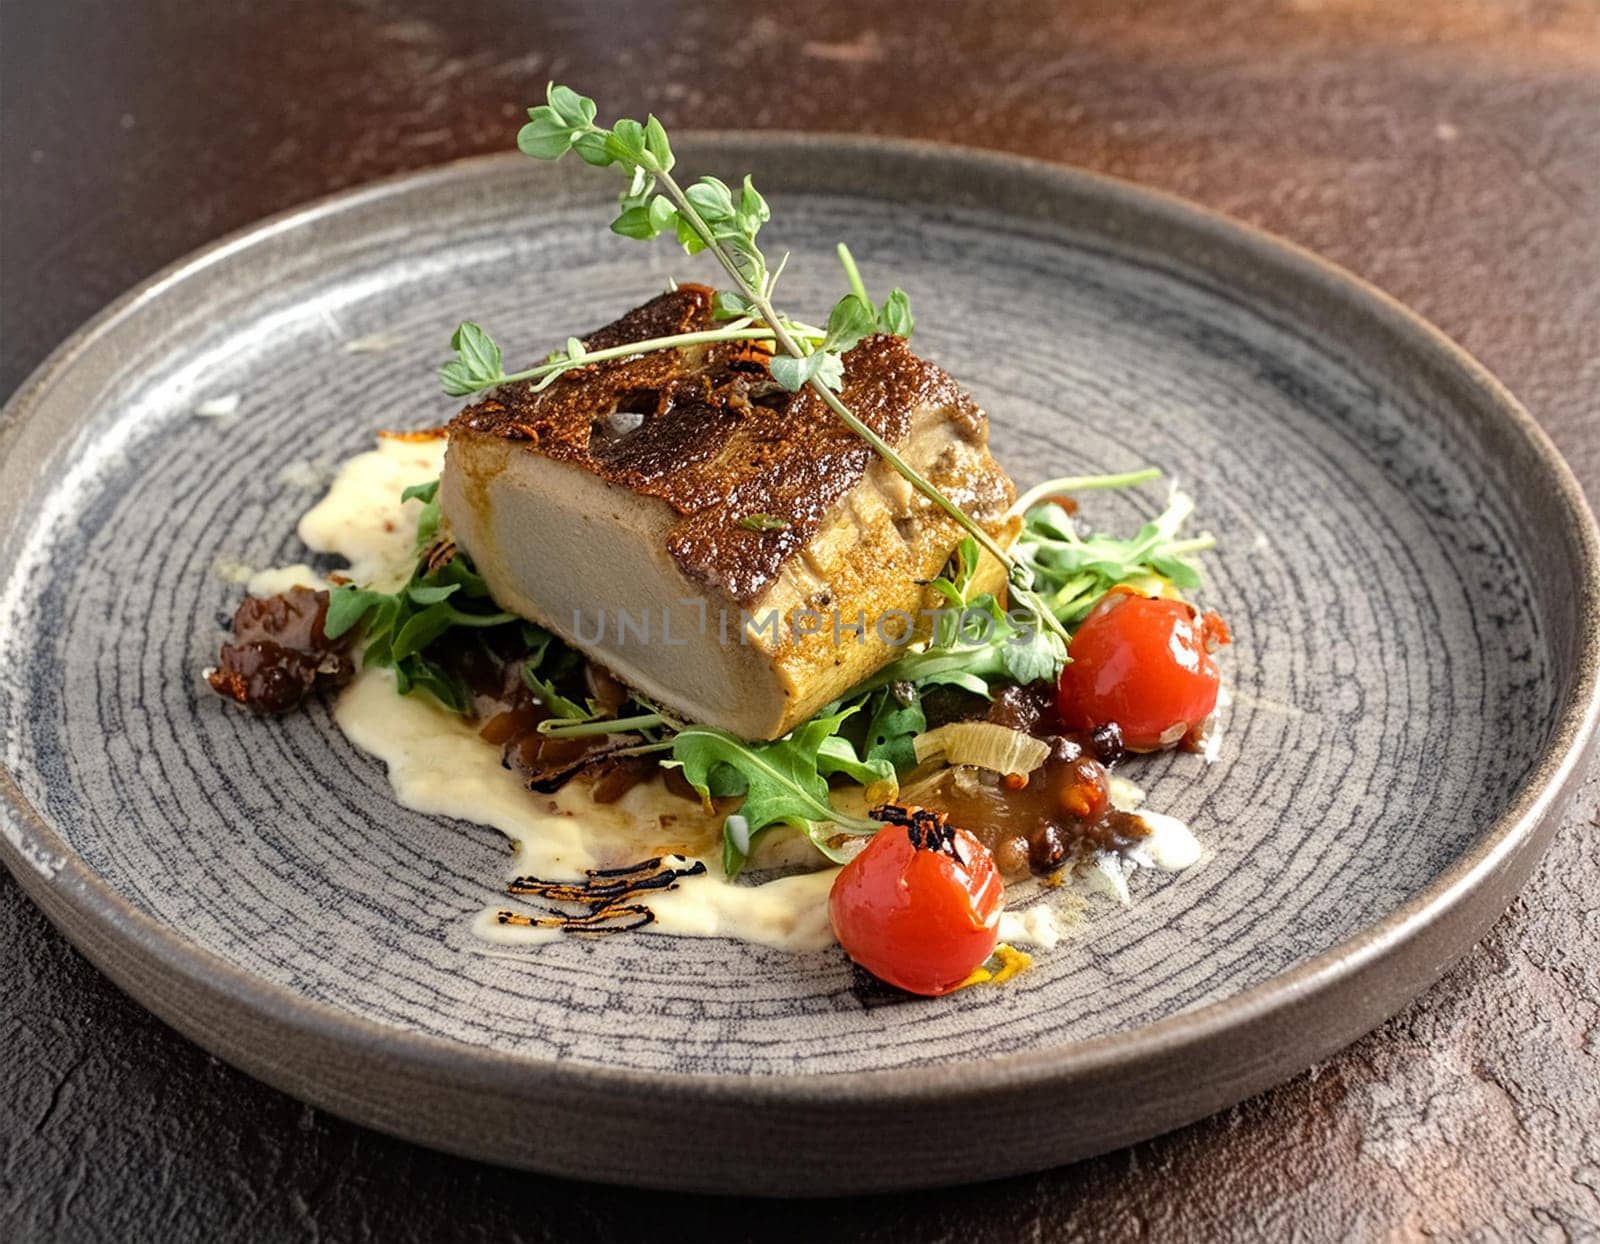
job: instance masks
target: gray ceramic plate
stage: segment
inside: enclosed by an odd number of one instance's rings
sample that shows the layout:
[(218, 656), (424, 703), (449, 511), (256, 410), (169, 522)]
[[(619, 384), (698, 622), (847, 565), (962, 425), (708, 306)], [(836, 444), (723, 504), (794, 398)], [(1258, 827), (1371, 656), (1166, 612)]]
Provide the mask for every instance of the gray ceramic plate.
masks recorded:
[[(1020, 481), (1155, 462), (1181, 475), (1221, 543), (1206, 592), (1232, 621), (1234, 705), (1219, 764), (1172, 756), (1133, 767), (1156, 805), (1190, 818), (1212, 853), (1196, 873), (1138, 880), (1133, 909), (1101, 905), (1078, 935), (1010, 985), (921, 1002), (867, 987), (836, 953), (797, 958), (731, 943), (643, 936), (557, 945), (524, 960), (486, 956), (468, 935), (469, 915), (494, 901), (506, 849), (493, 831), (412, 815), (392, 803), (380, 766), (345, 743), (322, 706), (278, 722), (249, 719), (206, 693), (199, 679), (238, 591), (216, 567), (297, 560), (293, 524), (329, 463), (367, 446), (374, 428), (427, 425), (452, 412), (431, 377), (455, 320), (472, 314), (519, 359), (612, 316), (698, 265), (607, 233), (608, 174), (493, 158), (390, 182), (277, 219), (184, 262), (120, 302), (67, 343), (13, 399), (0, 430), (0, 702), (5, 860), (50, 917), (121, 986), (184, 1033), (252, 1074), (351, 1118), (437, 1146), (543, 1170), (623, 1182), (761, 1193), (822, 1193), (951, 1182), (1046, 1166), (1152, 1134), (1226, 1105), (1327, 1055), (1417, 995), (1499, 915), (1546, 843), (1592, 736), (1596, 710), (1597, 536), (1574, 481), (1525, 412), (1469, 358), (1388, 299), (1301, 252), (1186, 205), (1098, 178), (999, 157), (907, 145), (749, 135), (684, 142), (683, 165), (733, 176), (751, 168), (776, 208), (772, 243), (794, 249), (785, 303), (819, 315), (840, 289), (831, 246), (848, 238), (874, 284), (913, 290), (919, 338), (992, 412), (995, 450)], [(1135, 523), (1152, 496), (1096, 500), (1105, 524)], [(234, 418), (196, 418), (196, 406), (235, 393)]]

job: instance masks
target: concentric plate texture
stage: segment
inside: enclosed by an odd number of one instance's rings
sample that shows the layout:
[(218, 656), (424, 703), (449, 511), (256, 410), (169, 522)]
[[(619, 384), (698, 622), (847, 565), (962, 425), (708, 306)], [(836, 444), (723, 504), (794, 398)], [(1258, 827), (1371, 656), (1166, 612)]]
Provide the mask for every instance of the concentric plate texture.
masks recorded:
[[(1234, 698), (1217, 764), (1178, 754), (1128, 764), (1154, 807), (1188, 818), (1208, 848), (1204, 865), (1180, 877), (1138, 876), (1130, 909), (1097, 900), (1066, 941), (1012, 983), (927, 1002), (896, 997), (858, 976), (837, 951), (799, 957), (727, 941), (633, 936), (493, 954), (468, 933), (472, 914), (497, 901), (509, 848), (493, 830), (413, 814), (392, 801), (382, 767), (343, 740), (323, 703), (281, 720), (254, 720), (208, 693), (201, 679), (241, 589), (224, 571), (302, 560), (293, 526), (342, 458), (371, 446), (374, 429), (435, 425), (454, 411), (431, 376), (458, 318), (481, 321), (517, 364), (647, 298), (672, 279), (710, 278), (708, 263), (608, 233), (605, 179), (508, 164), (279, 227), (201, 300), (176, 290), (158, 324), (68, 419), (7, 544), (0, 706), (5, 758), (24, 795), (113, 889), (160, 922), (254, 976), (385, 1026), (541, 1059), (659, 1072), (782, 1075), (917, 1066), (1069, 1043), (1140, 1026), (1256, 986), (1386, 916), (1446, 868), (1505, 809), (1542, 753), (1559, 707), (1558, 668), (1514, 510), (1430, 385), (1398, 379), (1384, 355), (1347, 350), (1315, 320), (1267, 316), (1186, 271), (1103, 238), (1094, 217), (1053, 222), (997, 204), (953, 208), (914, 187), (854, 194), (822, 163), (764, 170), (776, 216), (764, 235), (771, 252), (792, 251), (781, 303), (817, 319), (843, 288), (833, 243), (848, 238), (872, 287), (912, 290), (919, 348), (952, 371), (991, 414), (993, 450), (1023, 487), (1049, 475), (1159, 465), (1197, 497), (1198, 523), (1216, 534), (1203, 600), (1226, 613), (1236, 641), (1224, 662)], [(1164, 500), (1160, 487), (1087, 500), (1090, 524), (1128, 532)], [(238, 395), (232, 416), (197, 416), (197, 406)]]

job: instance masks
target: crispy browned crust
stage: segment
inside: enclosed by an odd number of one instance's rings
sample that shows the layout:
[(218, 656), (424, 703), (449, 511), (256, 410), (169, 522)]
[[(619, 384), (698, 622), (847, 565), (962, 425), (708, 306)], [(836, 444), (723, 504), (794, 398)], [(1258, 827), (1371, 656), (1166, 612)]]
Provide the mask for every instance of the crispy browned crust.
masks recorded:
[[(859, 484), (875, 453), (809, 391), (791, 394), (773, 384), (761, 351), (736, 342), (638, 355), (574, 369), (538, 393), (530, 381), (507, 385), (456, 415), (450, 433), (502, 437), (548, 457), (581, 466), (610, 483), (666, 501), (681, 516), (668, 535), (667, 548), (685, 576), (742, 604), (756, 600), (775, 579), (785, 562), (808, 544), (835, 505)], [(956, 434), (981, 447), (987, 439), (986, 416), (940, 367), (916, 357), (901, 338), (877, 334), (847, 353), (841, 398), (855, 414), (893, 446), (906, 439), (914, 411), (927, 405), (947, 410)], [(683, 284), (584, 338), (584, 348), (594, 351), (655, 337), (712, 328), (712, 289)], [(1013, 495), (1009, 481), (985, 454), (982, 468), (957, 483), (962, 503), (980, 522), (998, 521)], [(740, 521), (756, 514), (775, 516), (787, 525), (778, 530), (752, 530)]]

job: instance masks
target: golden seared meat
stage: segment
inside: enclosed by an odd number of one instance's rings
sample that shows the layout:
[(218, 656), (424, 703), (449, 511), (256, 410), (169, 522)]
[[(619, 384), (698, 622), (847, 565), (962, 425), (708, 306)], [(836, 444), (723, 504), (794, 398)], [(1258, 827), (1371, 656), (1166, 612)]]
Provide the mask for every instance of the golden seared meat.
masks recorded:
[[(959, 528), (884, 463), (809, 390), (793, 395), (771, 382), (762, 350), (735, 341), (650, 353), (580, 367), (536, 393), (531, 383), (508, 384), (453, 419), (439, 498), (455, 541), (473, 558), (501, 605), (547, 627), (596, 658), (629, 684), (689, 720), (717, 725), (749, 738), (775, 738), (895, 657), (906, 630), (903, 618), (935, 604), (925, 590), (960, 539)], [(987, 417), (942, 369), (913, 355), (904, 339), (880, 334), (864, 340), (846, 355), (842, 400), (921, 472), (1004, 543), (1015, 535), (1012, 484), (987, 451)], [(583, 340), (589, 351), (712, 326), (710, 289), (688, 285), (671, 290)], [(985, 558), (980, 584), (996, 591), (1004, 580), (999, 566)]]

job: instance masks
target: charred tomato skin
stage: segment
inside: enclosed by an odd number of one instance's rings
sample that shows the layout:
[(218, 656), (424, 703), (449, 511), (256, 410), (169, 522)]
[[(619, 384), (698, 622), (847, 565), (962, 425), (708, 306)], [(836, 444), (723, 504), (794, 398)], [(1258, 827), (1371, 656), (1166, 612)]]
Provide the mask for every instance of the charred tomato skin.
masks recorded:
[(959, 828), (942, 848), (918, 845), (912, 832), (892, 824), (877, 833), (865, 849), (842, 869), (829, 894), (829, 917), (836, 936), (852, 960), (885, 982), (921, 996), (940, 996), (956, 988), (990, 957), (997, 943), (1005, 890), (992, 855), (973, 835)]
[(1215, 708), (1221, 679), (1210, 648), (1229, 640), (1226, 628), (1215, 615), (1201, 616), (1186, 602), (1118, 589), (1107, 594), (1078, 629), (1069, 646), (1070, 662), (1062, 672), (1057, 710), (1068, 729), (1092, 730), (1114, 724), (1120, 728), (1123, 745), (1135, 751), (1151, 751), (1174, 744), (1205, 721)]

